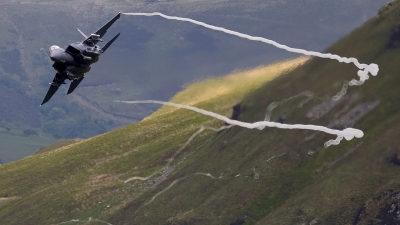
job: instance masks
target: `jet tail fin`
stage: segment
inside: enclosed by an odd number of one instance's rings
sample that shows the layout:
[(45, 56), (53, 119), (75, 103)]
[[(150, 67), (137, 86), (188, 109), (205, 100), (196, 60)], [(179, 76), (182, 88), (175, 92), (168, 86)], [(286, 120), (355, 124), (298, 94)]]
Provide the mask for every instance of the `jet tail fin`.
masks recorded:
[(116, 20), (119, 19), (122, 13), (123, 12), (119, 12), (117, 15), (108, 22), (102, 27), (93, 34), (96, 34), (100, 36), (101, 39), (104, 36), (107, 31)]
[(105, 52), (110, 45), (119, 37), (120, 33), (118, 33), (115, 37), (108, 42), (106, 43), (104, 47), (102, 47), (102, 52)]
[(108, 30), (115, 21), (121, 17), (122, 12), (119, 12), (115, 17), (108, 22), (98, 30), (94, 33), (89, 36), (84, 42), (85, 43), (91, 46), (96, 45), (99, 41), (102, 42), (101, 38), (105, 35)]

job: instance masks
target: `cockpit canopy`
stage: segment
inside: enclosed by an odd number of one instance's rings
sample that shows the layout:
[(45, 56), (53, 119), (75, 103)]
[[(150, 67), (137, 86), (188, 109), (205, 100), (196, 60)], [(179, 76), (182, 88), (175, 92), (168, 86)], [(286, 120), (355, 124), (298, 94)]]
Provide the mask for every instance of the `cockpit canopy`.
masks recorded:
[(56, 49), (62, 49), (58, 46), (56, 45), (52, 45), (54, 46), (51, 46), (49, 50), (49, 51), (51, 55), (52, 51), (54, 51)]

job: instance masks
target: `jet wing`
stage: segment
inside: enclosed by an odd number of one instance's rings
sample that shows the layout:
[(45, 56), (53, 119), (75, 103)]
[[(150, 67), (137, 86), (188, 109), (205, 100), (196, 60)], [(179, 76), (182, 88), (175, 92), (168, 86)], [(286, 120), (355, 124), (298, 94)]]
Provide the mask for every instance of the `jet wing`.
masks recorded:
[(105, 24), (105, 25), (95, 32), (95, 34), (100, 35), (100, 38), (102, 38), (107, 31), (116, 20), (120, 18), (122, 12), (119, 12), (115, 17)]
[(58, 89), (61, 84), (64, 84), (65, 79), (61, 74), (57, 73), (56, 74), (54, 78), (52, 83), (50, 83), (50, 87), (42, 103), (41, 102), (41, 106), (47, 102), (48, 102)]

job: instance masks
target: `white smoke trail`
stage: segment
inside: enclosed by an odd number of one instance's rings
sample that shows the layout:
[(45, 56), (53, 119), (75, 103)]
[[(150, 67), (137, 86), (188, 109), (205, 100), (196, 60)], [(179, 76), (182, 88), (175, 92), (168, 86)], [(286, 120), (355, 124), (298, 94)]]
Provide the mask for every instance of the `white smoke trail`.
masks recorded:
[(354, 80), (348, 81), (344, 81), (342, 88), (343, 89), (339, 92), (333, 97), (331, 98), (335, 101), (336, 101), (340, 100), (345, 94), (346, 96), (347, 91), (350, 85), (351, 86), (360, 86), (365, 82), (363, 81), (359, 81), (352, 79)]
[(349, 81), (344, 81), (342, 88), (343, 89), (334, 96), (332, 98), (333, 101), (337, 101), (341, 99), (344, 95), (346, 95), (348, 88), (350, 84)]
[(322, 53), (289, 47), (285, 45), (280, 44), (272, 40), (260, 37), (256, 37), (219, 27), (207, 24), (203, 22), (197, 21), (192, 19), (172, 16), (168, 16), (158, 12), (151, 13), (123, 13), (124, 15), (143, 16), (159, 16), (167, 19), (172, 20), (184, 21), (199, 25), (210, 29), (223, 32), (232, 35), (247, 39), (254, 41), (258, 41), (269, 44), (281, 49), (291, 52), (302, 54), (309, 56), (313, 56), (330, 59), (334, 59), (340, 62), (348, 63), (352, 63), (360, 69), (357, 73), (360, 79), (358, 80), (353, 79), (349, 84), (352, 85), (360, 85), (365, 82), (369, 78), (369, 74), (375, 76), (379, 73), (379, 68), (377, 64), (372, 63), (368, 65), (359, 63), (356, 58), (348, 58), (328, 53)]
[(326, 142), (324, 145), (326, 148), (332, 145), (339, 145), (341, 141), (342, 139), (343, 141), (343, 137), (342, 136), (338, 136), (335, 140), (331, 140)]
[(356, 137), (359, 138), (363, 137), (364, 133), (360, 130), (352, 128), (347, 128), (343, 130), (339, 130), (331, 129), (326, 127), (314, 125), (290, 124), (283, 124), (274, 122), (266, 121), (261, 121), (253, 123), (248, 123), (230, 119), (229, 118), (213, 112), (208, 111), (191, 106), (167, 102), (151, 100), (147, 100), (145, 101), (115, 101), (128, 104), (158, 104), (167, 105), (179, 108), (182, 108), (194, 111), (223, 121), (229, 124), (238, 126), (250, 129), (259, 128), (257, 129), (262, 129), (265, 127), (275, 127), (283, 129), (300, 129), (320, 131), (330, 134), (337, 135), (339, 139), (339, 137), (345, 138), (347, 140), (351, 140)]

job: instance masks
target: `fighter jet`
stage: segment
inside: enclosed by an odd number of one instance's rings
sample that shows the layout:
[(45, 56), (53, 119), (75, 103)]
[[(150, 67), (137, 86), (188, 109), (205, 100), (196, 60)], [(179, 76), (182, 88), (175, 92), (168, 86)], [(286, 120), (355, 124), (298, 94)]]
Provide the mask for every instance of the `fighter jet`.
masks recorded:
[(54, 45), (50, 47), (50, 59), (55, 62), (52, 66), (56, 71), (55, 77), (50, 84), (50, 87), (41, 105), (41, 106), (51, 99), (51, 98), (61, 85), (64, 84), (67, 79), (71, 81), (67, 94), (71, 94), (84, 78), (84, 74), (90, 71), (91, 65), (99, 60), (99, 56), (106, 51), (109, 46), (119, 37), (120, 33), (119, 33), (102, 47), (97, 45), (98, 42), (102, 42), (102, 38), (113, 23), (122, 16), (120, 11), (118, 14), (98, 30), (89, 36), (85, 35), (82, 31), (76, 28), (78, 32), (82, 34), (85, 38), (85, 40), (81, 42), (72, 43), (65, 49), (63, 49), (58, 46)]

